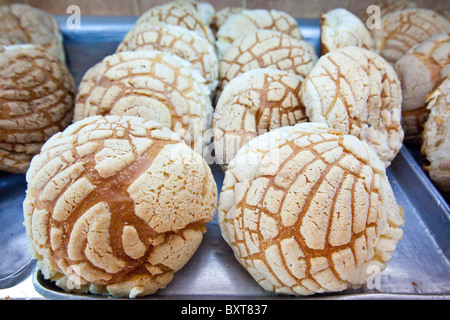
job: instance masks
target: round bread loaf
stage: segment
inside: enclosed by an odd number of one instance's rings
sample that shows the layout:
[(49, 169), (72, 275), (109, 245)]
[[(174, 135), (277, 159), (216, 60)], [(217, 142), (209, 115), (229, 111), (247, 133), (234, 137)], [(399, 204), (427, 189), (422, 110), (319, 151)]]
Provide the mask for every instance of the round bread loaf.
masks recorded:
[(229, 81), (238, 75), (252, 69), (261, 68), (271, 68), (289, 71), (302, 76), (306, 76), (317, 60), (317, 55), (312, 45), (307, 41), (298, 39), (277, 31), (262, 29), (247, 33), (234, 41), (226, 51), (220, 61), (219, 66), (219, 85), (216, 94), (216, 100), (223, 89)]
[(387, 168), (401, 148), (404, 135), (401, 124), (401, 104), (402, 100), (401, 85), (392, 66), (379, 55), (371, 51), (352, 46), (334, 50), (321, 57), (306, 78), (301, 93), (301, 100), (306, 109), (309, 120), (313, 122), (325, 122), (331, 127), (364, 140), (373, 148)]
[(432, 92), (438, 82), (448, 74), (450, 74), (450, 33), (441, 33), (413, 46), (409, 51), (396, 62), (395, 69), (401, 83), (403, 99), (402, 106), (402, 123), (405, 134), (405, 140), (411, 143), (420, 144), (423, 125), (427, 118), (428, 112), (425, 103), (427, 95)]
[(199, 13), (190, 1), (173, 1), (168, 3), (152, 7), (137, 19), (136, 25), (145, 22), (151, 23), (154, 22), (160, 22), (168, 24), (181, 26), (193, 31), (197, 32), (208, 40), (213, 46), (215, 42), (215, 38), (213, 33), (209, 26), (199, 14)]
[(323, 124), (313, 123), (302, 123), (294, 126), (280, 128), (259, 136), (241, 148), (228, 166), (219, 200), (218, 221), (225, 239), (231, 247), (238, 261), (266, 291), (282, 294), (309, 295), (316, 293), (340, 291), (364, 285), (374, 271), (380, 272), (385, 269), (385, 263), (391, 259), (397, 243), (402, 238), (403, 210), (396, 202), (383, 165), (369, 146), (353, 136), (344, 134)]
[(56, 19), (49, 13), (25, 4), (14, 3), (7, 5), (0, 5), (0, 44), (4, 45), (25, 44), (34, 44), (43, 46), (49, 53), (65, 62), (65, 54), (63, 44), (63, 39)]
[(376, 28), (372, 29), (372, 37), (374, 41), (375, 49), (381, 55), (389, 62), (393, 64), (407, 52), (413, 46), (439, 33), (450, 32), (450, 21), (444, 17), (429, 9), (415, 8), (403, 9), (405, 10), (394, 11), (381, 17), (381, 29)]
[(216, 44), (218, 51), (219, 57), (222, 57), (225, 52), (232, 42), (246, 33), (262, 29), (278, 31), (286, 34), (298, 39), (303, 39), (303, 37), (296, 21), (293, 17), (283, 11), (259, 9), (250, 10), (246, 9), (239, 13), (230, 15), (228, 19), (220, 27), (216, 35), (217, 39)]
[(219, 62), (214, 47), (203, 37), (196, 32), (178, 26), (155, 22), (150, 24), (144, 22), (136, 25), (124, 38), (117, 48), (117, 52), (145, 50), (157, 50), (174, 54), (190, 62), (195, 69), (199, 70), (205, 79), (212, 93), (218, 85), (218, 66)]
[(300, 91), (304, 80), (302, 76), (285, 71), (275, 69), (263, 68), (250, 70), (232, 79), (226, 86), (215, 108), (212, 125), (214, 134), (214, 146), (216, 161), (225, 169), (236, 153), (243, 145), (258, 135), (283, 126), (293, 125), (297, 123), (307, 121), (305, 109), (300, 100)]
[(32, 252), (44, 277), (69, 292), (86, 292), (134, 297), (151, 294), (171, 281), (175, 273), (186, 264), (201, 243), (206, 223), (212, 220), (216, 208), (217, 190), (211, 171), (204, 159), (185, 144), (169, 129), (156, 122), (128, 116), (93, 116), (74, 123), (64, 131), (55, 135), (45, 143), (39, 155), (33, 158), (26, 176), (28, 186), (24, 206), (24, 215), (27, 234), (30, 239)]
[(343, 8), (337, 8), (332, 10), (331, 10), (321, 16), (321, 55), (325, 54), (330, 51), (339, 48), (347, 46), (355, 46), (364, 48), (369, 50), (373, 50), (373, 41), (369, 31), (361, 20), (357, 16)]
[(38, 45), (22, 45), (0, 46), (0, 170), (16, 173), (25, 173), (33, 156), (38, 153), (43, 143), (55, 133), (65, 128), (72, 120), (76, 89), (72, 76), (64, 63), (54, 56), (49, 54), (47, 49)]
[(139, 116), (149, 120), (155, 120), (170, 128), (182, 137), (186, 143), (201, 154), (203, 149), (207, 142), (203, 138), (203, 132), (211, 126), (213, 110), (210, 98), (210, 91), (199, 71), (193, 68), (191, 63), (177, 56), (164, 52), (149, 50), (141, 50), (133, 52), (121, 52), (108, 56), (86, 72), (80, 84), (76, 101), (74, 119), (76, 121), (92, 115), (120, 115)]
[(427, 98), (427, 108), (430, 113), (428, 118), (424, 126), (422, 146), (421, 150), (425, 158), (424, 168), (428, 173), (431, 179), (442, 192), (444, 196), (450, 199), (450, 76), (447, 76)]

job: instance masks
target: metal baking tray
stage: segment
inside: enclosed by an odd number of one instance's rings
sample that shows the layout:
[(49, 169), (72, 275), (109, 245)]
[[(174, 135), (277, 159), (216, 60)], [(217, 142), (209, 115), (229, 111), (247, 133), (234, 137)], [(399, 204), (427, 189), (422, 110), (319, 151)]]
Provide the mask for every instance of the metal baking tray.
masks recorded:
[[(392, 259), (387, 265), (387, 269), (362, 288), (330, 294), (318, 294), (306, 297), (296, 297), (267, 293), (257, 284), (235, 259), (231, 250), (221, 236), (217, 216), (207, 226), (207, 232), (201, 245), (188, 263), (175, 276), (172, 282), (165, 288), (152, 295), (141, 299), (414, 299), (448, 299), (450, 295), (450, 210), (448, 204), (421, 168), (419, 151), (412, 147), (404, 146), (387, 171), (398, 203), (403, 206), (405, 213), (404, 237), (399, 243)], [(26, 184), (24, 175), (0, 173), (0, 298), (22, 299), (113, 299), (103, 296), (66, 293), (42, 277), (28, 251), (28, 242), (23, 224), (22, 202), (25, 196)], [(57, 16), (64, 38), (68, 66), (78, 84), (86, 70), (109, 54), (114, 53), (117, 46), (136, 21), (136, 17), (81, 17), (81, 29), (69, 29), (66, 24), (67, 17)], [(298, 19), (299, 25), (306, 39), (312, 43), (319, 53), (320, 47), (320, 28), (318, 19)], [(211, 165), (220, 192), (224, 175), (219, 166)]]

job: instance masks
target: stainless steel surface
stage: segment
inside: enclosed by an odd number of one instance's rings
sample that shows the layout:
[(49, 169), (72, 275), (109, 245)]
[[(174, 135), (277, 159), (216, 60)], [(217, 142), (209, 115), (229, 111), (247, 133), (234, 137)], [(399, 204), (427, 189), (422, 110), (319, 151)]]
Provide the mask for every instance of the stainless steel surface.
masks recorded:
[[(222, 238), (216, 217), (207, 227), (207, 232), (201, 245), (187, 265), (175, 275), (174, 279), (167, 287), (144, 299), (333, 299), (448, 299), (450, 294), (450, 210), (447, 202), (439, 193), (418, 164), (417, 150), (404, 147), (387, 171), (397, 200), (405, 210), (404, 238), (400, 241), (392, 261), (387, 265), (387, 269), (362, 288), (333, 294), (325, 294), (308, 297), (298, 297), (278, 296), (263, 291), (235, 259), (231, 250)], [(28, 243), (23, 225), (22, 203), (25, 196), (26, 185), (24, 175), (0, 173), (0, 298), (23, 299), (106, 299), (102, 296), (70, 294), (59, 289), (50, 282), (42, 278), (28, 252)], [(86, 70), (107, 55), (113, 53), (118, 44), (125, 34), (133, 25), (135, 18), (82, 18), (80, 30), (69, 30), (65, 25), (65, 17), (57, 17), (63, 30), (68, 65), (78, 83)], [(320, 34), (318, 20), (298, 20), (304, 36), (318, 49), (320, 45)], [(224, 174), (217, 165), (211, 166), (220, 192)]]

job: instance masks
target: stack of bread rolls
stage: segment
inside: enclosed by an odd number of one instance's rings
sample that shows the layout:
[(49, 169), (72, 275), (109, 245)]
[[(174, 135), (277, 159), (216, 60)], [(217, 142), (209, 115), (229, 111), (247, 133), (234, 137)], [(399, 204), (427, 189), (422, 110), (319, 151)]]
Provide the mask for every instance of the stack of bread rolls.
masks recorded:
[(65, 64), (65, 56), (62, 44), (62, 36), (57, 22), (50, 14), (25, 4), (0, 5), (0, 160), (0, 170), (12, 173), (25, 173), (29, 166), (31, 158), (38, 153), (44, 142), (54, 134), (63, 129), (72, 121), (73, 111), (76, 89), (73, 79)]
[(152, 8), (139, 19), (117, 48), (117, 52), (106, 57), (87, 71), (82, 79), (76, 96), (73, 123), (62, 132), (52, 136), (33, 159), (26, 175), (28, 186), (24, 207), (25, 224), (32, 246), (32, 252), (44, 277), (68, 292), (99, 294), (133, 298), (151, 294), (168, 285), (175, 275), (192, 257), (201, 243), (206, 229), (205, 225), (213, 219), (217, 204), (217, 187), (210, 168), (202, 155), (205, 144), (203, 134), (211, 125), (212, 115), (211, 92), (218, 84), (218, 60), (213, 46), (214, 37), (207, 21), (212, 19), (211, 6), (203, 6), (194, 1), (175, 1), (170, 3)]
[[(300, 295), (342, 291), (364, 285), (372, 274), (370, 268), (385, 269), (403, 235), (403, 210), (396, 200), (386, 173), (412, 129), (406, 116), (410, 111), (427, 110), (415, 118), (415, 135), (424, 136), (423, 151), (428, 160), (427, 169), (435, 182), (448, 189), (449, 162), (448, 153), (448, 34), (450, 27), (448, 19), (431, 10), (400, 3), (382, 2), (381, 29), (368, 29), (365, 19), (340, 7), (321, 15), (321, 55), (304, 37), (295, 18), (283, 11), (229, 7), (216, 12), (213, 6), (204, 2), (176, 0), (151, 8), (141, 16), (114, 52), (88, 70), (81, 81), (76, 95), (73, 122), (67, 129), (52, 136), (37, 152), (26, 175), (28, 190), (24, 204), (25, 222), (33, 253), (44, 276), (66, 291), (134, 297), (149, 295), (168, 285), (176, 273), (193, 257), (216, 210), (222, 234), (236, 258), (262, 288), (277, 294)], [(209, 159), (220, 165), (225, 175), (220, 196), (210, 168)], [(20, 136), (0, 145), (1, 150), (14, 150)], [(411, 79), (410, 72), (404, 65), (412, 66), (425, 76)], [(9, 119), (0, 123), (12, 131)], [(423, 80), (420, 93), (413, 89)]]

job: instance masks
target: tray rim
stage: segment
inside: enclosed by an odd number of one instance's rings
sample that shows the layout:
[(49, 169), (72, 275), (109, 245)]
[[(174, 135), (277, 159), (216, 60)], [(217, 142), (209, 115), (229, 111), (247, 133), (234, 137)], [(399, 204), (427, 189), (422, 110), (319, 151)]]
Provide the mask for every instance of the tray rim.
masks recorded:
[[(234, 294), (228, 295), (219, 295), (215, 294), (211, 295), (203, 294), (191, 295), (187, 294), (165, 295), (161, 296), (155, 295), (146, 296), (138, 299), (147, 300), (197, 300), (201, 299), (206, 300), (393, 300), (450, 300), (450, 291), (438, 293), (410, 293), (376, 292), (376, 290), (372, 290), (368, 292), (358, 292), (359, 289), (348, 289), (341, 292), (318, 294), (310, 296), (300, 296), (280, 295), (263, 292), (264, 294), (260, 296), (254, 295), (238, 295)], [(36, 267), (33, 271), (33, 285), (36, 291), (45, 298), (50, 299), (85, 300), (99, 300), (110, 299), (115, 300), (130, 299), (125, 297), (113, 297), (104, 295), (100, 295), (64, 292), (62, 289), (58, 288), (48, 280), (44, 279), (39, 270)], [(419, 179), (429, 179), (426, 174), (413, 157), (408, 148), (402, 147), (397, 157), (403, 157), (403, 161), (411, 168), (406, 171), (414, 174)], [(445, 214), (444, 217), (447, 221), (447, 225), (450, 225), (450, 212), (448, 204), (431, 181), (430, 179), (426, 184), (426, 189), (433, 198), (442, 203), (442, 209)], [(446, 260), (450, 259), (447, 251)], [(418, 213), (422, 219), (423, 213)], [(442, 248), (441, 243), (438, 243), (441, 250)], [(53, 289), (48, 287), (55, 287)]]
[[(302, 296), (284, 295), (270, 294), (261, 296), (251, 295), (209, 295), (205, 294), (191, 295), (183, 295), (183, 294), (168, 296), (160, 296), (150, 295), (133, 299), (138, 300), (290, 300), (294, 301), (301, 300), (450, 300), (450, 293), (438, 294), (416, 294), (394, 293), (358, 293), (356, 289), (346, 293), (345, 291), (333, 293), (317, 294), (309, 296)], [(32, 274), (32, 282), (35, 289), (43, 298), (55, 300), (131, 300), (127, 297), (114, 297), (105, 295), (101, 295), (77, 293), (69, 293), (65, 292), (61, 289), (53, 290), (47, 288), (40, 283), (43, 281), (48, 282), (52, 285), (49, 280), (43, 279), (42, 273), (36, 267)]]

